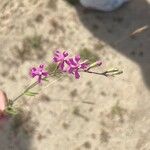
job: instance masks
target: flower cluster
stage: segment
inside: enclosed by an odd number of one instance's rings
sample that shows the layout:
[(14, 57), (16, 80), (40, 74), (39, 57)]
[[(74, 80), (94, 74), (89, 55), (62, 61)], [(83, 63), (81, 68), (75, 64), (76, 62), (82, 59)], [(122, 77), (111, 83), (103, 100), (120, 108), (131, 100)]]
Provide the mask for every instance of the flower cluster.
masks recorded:
[[(76, 79), (79, 79), (80, 77), (80, 72), (84, 72), (90, 69), (94, 66), (96, 65), (99, 66), (102, 64), (100, 63), (102, 62), (98, 61), (95, 63), (91, 65), (88, 64), (87, 61), (81, 61), (81, 59), (80, 55), (77, 55), (73, 57), (69, 57), (69, 56), (68, 52), (65, 51), (61, 53), (61, 52), (57, 50), (58, 51), (55, 51), (53, 59), (53, 63), (56, 63), (58, 67), (57, 67), (61, 72), (70, 74), (74, 75)], [(49, 73), (46, 71), (45, 66), (46, 65), (41, 64), (40, 66), (36, 68), (34, 67), (30, 70), (30, 74), (33, 78), (37, 77), (38, 84), (39, 82), (40, 84), (43, 79), (48, 77)]]
[(73, 74), (77, 80), (78, 78), (79, 80), (80, 76), (79, 72), (82, 71), (86, 70), (88, 67), (88, 63), (87, 65), (86, 61), (82, 62), (81, 61), (80, 55), (76, 55), (76, 56), (72, 58), (68, 57), (68, 53), (64, 51), (63, 53), (62, 53), (58, 51), (56, 51), (54, 55), (53, 61), (58, 64), (59, 69), (63, 72), (68, 72), (69, 74)]
[[(61, 52), (57, 50), (58, 51), (55, 51), (53, 59), (53, 63), (57, 64), (57, 69), (58, 69), (63, 73), (67, 73), (72, 75), (77, 79), (81, 78), (80, 77), (80, 73), (82, 72), (86, 72), (87, 73), (101, 75), (108, 76), (112, 76), (123, 73), (117, 69), (114, 69), (106, 71), (102, 73), (94, 72), (90, 70), (103, 64), (101, 63), (103, 62), (99, 61), (99, 60), (91, 64), (89, 64), (87, 60), (83, 61), (81, 61), (81, 59), (80, 55), (75, 55), (77, 56), (71, 57), (69, 56), (68, 52), (64, 51), (65, 52)], [(41, 81), (49, 76), (51, 74), (45, 69), (45, 65), (41, 64), (40, 66), (36, 68), (34, 66), (30, 71), (30, 73), (31, 77), (35, 78), (36, 77), (39, 84)]]

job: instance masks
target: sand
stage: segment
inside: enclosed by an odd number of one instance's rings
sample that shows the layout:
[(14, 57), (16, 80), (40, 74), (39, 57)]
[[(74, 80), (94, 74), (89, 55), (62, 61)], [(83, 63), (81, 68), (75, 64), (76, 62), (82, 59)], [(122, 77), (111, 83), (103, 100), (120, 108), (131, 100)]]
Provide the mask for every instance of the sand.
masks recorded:
[[(142, 0), (133, 0), (128, 4), (116, 11), (111, 13), (105, 13), (91, 10), (87, 10), (78, 5), (74, 6), (63, 0), (0, 0), (0, 88), (4, 90), (7, 94), (8, 98), (13, 99), (28, 85), (35, 80), (30, 79), (28, 72), (31, 67), (43, 63), (51, 62), (53, 53), (56, 49), (67, 50), (73, 55), (79, 53), (85, 49), (89, 51), (97, 56), (103, 61), (103, 66), (96, 71), (102, 71), (114, 67), (121, 69), (124, 73), (119, 76), (109, 78), (87, 74), (82, 74), (80, 80), (75, 80), (73, 77), (53, 78), (45, 85), (38, 87), (35, 91), (42, 89), (41, 93), (35, 97), (23, 97), (16, 103), (16, 107), (22, 106), (24, 113), (20, 116), (5, 120), (0, 123), (0, 150), (84, 150), (88, 149), (95, 150), (150, 150), (150, 50), (150, 32), (149, 28), (141, 33), (131, 37), (130, 34), (137, 29), (145, 26), (149, 27), (150, 21), (150, 1)], [(87, 101), (91, 103), (85, 103), (81, 101)]]

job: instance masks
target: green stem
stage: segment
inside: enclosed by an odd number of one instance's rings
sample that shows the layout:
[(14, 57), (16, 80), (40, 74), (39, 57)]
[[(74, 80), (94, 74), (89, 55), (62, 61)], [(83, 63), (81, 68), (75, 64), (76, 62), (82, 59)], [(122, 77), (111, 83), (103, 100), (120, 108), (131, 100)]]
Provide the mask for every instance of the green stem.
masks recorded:
[[(35, 82), (30, 85), (18, 96), (14, 99), (9, 101), (9, 104), (12, 105), (19, 99), (23, 96), (24, 96), (25, 93), (29, 90), (33, 88), (37, 85), (38, 85), (38, 81)], [(55, 75), (56, 70), (57, 72), (58, 67), (59, 66), (57, 66), (54, 71), (50, 74), (49, 75), (49, 76), (54, 75)], [(43, 77), (43, 80), (47, 78), (46, 76), (44, 79)]]
[(35, 82), (28, 87), (18, 96), (13, 100), (12, 99), (11, 104), (13, 104), (15, 102), (21, 97), (29, 90), (36, 86), (38, 83), (37, 81)]
[(86, 70), (84, 72), (92, 74), (100, 75), (107, 76), (107, 71), (100, 73), (92, 71)]

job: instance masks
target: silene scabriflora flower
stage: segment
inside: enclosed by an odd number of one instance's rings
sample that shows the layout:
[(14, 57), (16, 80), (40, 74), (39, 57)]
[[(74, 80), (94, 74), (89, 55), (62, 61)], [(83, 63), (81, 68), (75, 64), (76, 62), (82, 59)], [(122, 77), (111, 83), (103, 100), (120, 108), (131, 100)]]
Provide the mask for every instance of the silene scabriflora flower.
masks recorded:
[(68, 68), (68, 73), (75, 75), (75, 78), (78, 79), (80, 78), (80, 76), (79, 72), (82, 71), (86, 70), (88, 67), (87, 61), (81, 62), (79, 61), (81, 60), (80, 55), (76, 55), (74, 58), (70, 58), (67, 62), (68, 66), (69, 70)]
[(79, 55), (77, 55), (73, 58), (68, 58), (68, 54), (65, 50), (62, 54), (60, 51), (56, 51), (54, 54), (54, 56), (53, 61), (58, 64), (59, 69), (64, 72), (68, 72), (69, 74), (73, 74), (77, 80), (78, 78), (79, 80), (80, 76), (79, 72), (87, 69), (88, 67), (88, 63), (87, 65), (86, 61), (82, 62), (80, 62), (81, 59)]
[(49, 74), (48, 73), (45, 69), (45, 65), (43, 64), (40, 65), (40, 66), (36, 68), (34, 66), (30, 71), (31, 78), (32, 77), (34, 77), (32, 78), (37, 77), (38, 84), (39, 83), (41, 83), (41, 80), (45, 78), (46, 76), (47, 78)]
[(57, 50), (58, 51), (55, 51), (53, 59), (54, 62), (57, 63), (60, 70), (66, 72), (65, 65), (66, 61), (67, 63), (67, 58), (68, 54), (65, 50), (62, 54), (61, 52)]

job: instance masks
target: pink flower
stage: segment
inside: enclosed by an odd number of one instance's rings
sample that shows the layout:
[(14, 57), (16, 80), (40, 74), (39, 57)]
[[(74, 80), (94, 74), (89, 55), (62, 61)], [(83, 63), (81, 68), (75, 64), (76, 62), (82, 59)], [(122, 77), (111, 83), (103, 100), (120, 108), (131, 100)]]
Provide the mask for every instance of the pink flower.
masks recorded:
[(37, 77), (37, 80), (40, 84), (41, 82), (41, 80), (46, 77), (48, 77), (48, 72), (43, 68), (45, 67), (44, 64), (41, 64), (40, 66), (36, 68), (34, 66), (30, 71), (31, 78), (32, 77), (34, 77), (32, 78)]
[(62, 71), (66, 71), (64, 68), (65, 64), (67, 60), (68, 53), (65, 51), (62, 53), (60, 51), (56, 51), (54, 54), (53, 62), (54, 61), (56, 63), (58, 63), (58, 65), (61, 70)]
[(80, 62), (81, 59), (79, 55), (78, 55), (76, 56), (74, 57), (76, 58), (70, 58), (67, 62), (67, 63), (69, 66), (68, 72), (71, 74), (75, 75), (75, 78), (77, 79), (81, 78), (80, 77), (79, 71), (82, 70), (86, 70), (88, 68), (88, 64), (85, 62)]

